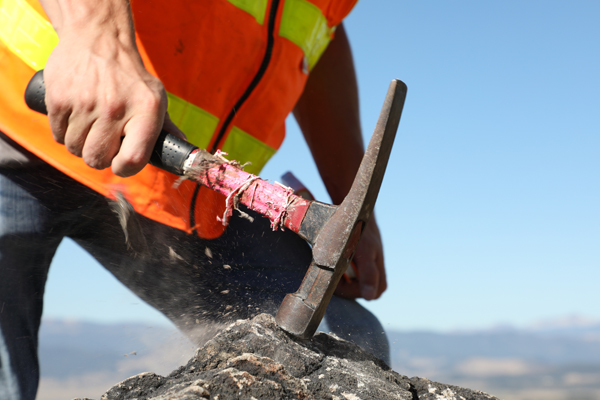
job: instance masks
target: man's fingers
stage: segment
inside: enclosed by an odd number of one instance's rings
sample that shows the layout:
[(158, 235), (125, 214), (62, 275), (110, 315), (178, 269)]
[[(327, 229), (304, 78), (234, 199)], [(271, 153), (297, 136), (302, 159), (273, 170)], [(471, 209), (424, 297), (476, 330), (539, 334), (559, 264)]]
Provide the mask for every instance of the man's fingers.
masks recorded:
[(350, 280), (349, 282), (342, 278), (339, 283), (334, 293), (338, 296), (345, 298), (354, 299), (361, 297), (360, 283), (355, 279)]
[(119, 176), (126, 177), (131, 176), (142, 170), (149, 160), (158, 135), (162, 127), (162, 120), (158, 121), (149, 115), (135, 117), (126, 124), (123, 131), (125, 135), (117, 154), (113, 159), (111, 164), (113, 173)]
[(357, 264), (359, 271), (358, 273), (360, 285), (360, 290), (361, 296), (367, 300), (377, 299), (381, 293), (379, 290), (379, 283), (380, 273), (374, 259), (370, 258), (368, 260), (360, 262), (357, 259)]
[(172, 121), (168, 113), (166, 113), (163, 125), (163, 129), (167, 131), (167, 132), (187, 141), (187, 137), (184, 132), (179, 129)]
[(119, 151), (112, 162), (112, 171), (117, 175), (125, 177), (131, 176), (142, 170), (149, 160), (157, 138), (165, 122), (167, 103), (166, 91), (158, 79), (152, 78), (151, 80), (145, 81), (143, 85), (136, 85), (138, 96), (132, 96), (131, 102), (134, 106), (128, 113), (131, 117), (127, 120), (123, 130), (124, 137)]
[(82, 157), (83, 150), (89, 130), (92, 124), (86, 123), (87, 121), (77, 120), (69, 123), (63, 136), (60, 141), (56, 140), (60, 143), (64, 144), (68, 151), (72, 154), (78, 157)]
[(378, 258), (377, 261), (377, 267), (380, 273), (379, 276), (378, 295), (374, 298), (378, 298), (386, 291), (387, 287), (387, 280), (385, 268), (383, 260), (383, 258)]
[(336, 290), (336, 294), (341, 296), (354, 298), (361, 297), (370, 300), (378, 299), (387, 288), (387, 283), (385, 271), (383, 252), (380, 235), (375, 221), (372, 219), (367, 226), (359, 243), (354, 256), (358, 279), (352, 280), (351, 282), (341, 281)]
[(387, 286), (385, 278), (382, 274), (380, 268), (384, 265), (379, 265), (376, 261), (376, 254), (371, 253), (368, 258), (363, 257), (359, 259), (355, 259), (358, 270), (358, 279), (353, 279), (348, 281), (342, 277), (335, 292), (336, 295), (347, 298), (364, 298), (367, 300), (371, 300), (379, 298)]
[(46, 96), (46, 102), (49, 120), (52, 133), (55, 141), (61, 144), (65, 144), (65, 138), (69, 124), (69, 120), (71, 113), (69, 109), (62, 110), (55, 106), (49, 100)]
[(99, 119), (94, 122), (86, 138), (85, 144), (81, 155), (85, 163), (89, 166), (96, 169), (104, 169), (111, 166), (113, 159), (118, 152), (121, 144), (121, 134), (123, 127), (121, 121), (112, 121), (104, 119)]

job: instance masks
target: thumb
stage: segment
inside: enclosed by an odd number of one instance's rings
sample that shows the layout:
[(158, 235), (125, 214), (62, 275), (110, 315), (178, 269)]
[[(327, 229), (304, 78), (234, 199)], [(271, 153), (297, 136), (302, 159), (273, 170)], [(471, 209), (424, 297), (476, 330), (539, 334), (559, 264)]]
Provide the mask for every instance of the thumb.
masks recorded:
[(187, 138), (184, 132), (179, 129), (173, 122), (170, 117), (168, 113), (166, 113), (165, 116), (163, 125), (163, 129), (168, 132), (178, 137), (187, 141)]
[(124, 136), (119, 151), (112, 161), (111, 165), (113, 173), (119, 176), (126, 177), (134, 175), (142, 170), (148, 162), (160, 131), (163, 125), (163, 118), (157, 118), (150, 115), (140, 115), (134, 117), (128, 121), (123, 130)]

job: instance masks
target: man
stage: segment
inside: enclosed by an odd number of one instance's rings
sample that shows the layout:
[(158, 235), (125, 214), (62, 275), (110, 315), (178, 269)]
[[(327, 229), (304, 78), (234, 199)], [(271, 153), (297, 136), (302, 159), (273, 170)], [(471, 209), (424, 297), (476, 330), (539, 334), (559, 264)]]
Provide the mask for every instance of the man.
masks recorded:
[[(52, 257), (63, 236), (71, 237), (144, 300), (164, 313), (191, 337), (200, 342), (220, 324), (260, 312), (274, 312), (285, 293), (296, 290), (310, 260), (310, 248), (291, 232), (272, 232), (265, 218), (233, 218), (226, 230), (215, 218), (223, 209), (223, 197), (187, 181), (175, 187), (176, 177), (146, 165), (160, 129), (185, 137), (176, 125), (182, 127), (190, 141), (211, 151), (222, 149), (239, 162), (251, 161), (250, 172), (257, 173), (282, 141), (285, 116), (293, 109), (333, 203), (340, 203), (348, 192), (363, 155), (355, 75), (349, 45), (341, 21), (356, 1), (278, 0), (264, 1), (222, 0), (153, 2), (116, 0), (42, 0), (43, 11), (34, 0), (0, 0), (0, 11), (16, 15), (1, 22), (0, 86), (9, 89), (1, 96), (0, 131), (4, 132), (2, 143), (0, 262), (0, 394), (3, 399), (34, 399), (37, 388), (37, 333), (41, 317), (44, 284)], [(326, 316), (330, 329), (351, 339), (387, 360), (387, 342), (378, 321), (352, 298), (377, 299), (386, 288), (381, 241), (374, 218), (366, 228), (355, 257), (360, 280), (340, 283)], [(51, 133), (40, 115), (29, 114), (15, 98), (34, 71), (45, 67), (46, 97)], [(113, 197), (121, 192), (140, 216), (126, 221), (127, 238), (105, 197)], [(42, 22), (44, 9), (60, 41), (54, 46)], [(27, 35), (17, 36), (21, 26), (28, 26)], [(44, 48), (51, 54), (45, 62)]]

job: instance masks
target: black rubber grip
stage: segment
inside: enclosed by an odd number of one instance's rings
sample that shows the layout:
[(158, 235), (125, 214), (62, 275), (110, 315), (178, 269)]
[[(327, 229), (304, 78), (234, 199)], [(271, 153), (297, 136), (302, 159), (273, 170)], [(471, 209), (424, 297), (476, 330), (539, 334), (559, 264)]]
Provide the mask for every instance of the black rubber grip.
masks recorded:
[(47, 110), (45, 102), (45, 87), (43, 74), (43, 70), (39, 70), (41, 71), (36, 72), (29, 82), (25, 92), (25, 101), (28, 107), (33, 110), (43, 114), (47, 115)]
[[(149, 163), (168, 172), (178, 175), (182, 175), (184, 165), (191, 152), (198, 148), (187, 141), (162, 130), (153, 149)], [(29, 108), (40, 113), (47, 115), (47, 110), (45, 102), (45, 87), (43, 73), (42, 69), (33, 76), (28, 85), (25, 92), (25, 101)]]
[(149, 163), (152, 165), (177, 175), (182, 175), (184, 171), (183, 167), (191, 152), (198, 148), (187, 141), (162, 130), (153, 149)]

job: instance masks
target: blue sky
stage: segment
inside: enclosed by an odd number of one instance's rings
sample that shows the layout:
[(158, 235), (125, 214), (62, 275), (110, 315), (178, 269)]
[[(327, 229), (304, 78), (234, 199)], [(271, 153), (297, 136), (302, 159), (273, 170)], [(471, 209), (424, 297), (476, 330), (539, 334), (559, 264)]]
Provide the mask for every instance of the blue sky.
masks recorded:
[[(600, 168), (600, 48), (600, 1), (436, 1), (362, 0), (345, 23), (352, 43), (359, 82), (363, 133), (368, 141), (390, 80), (398, 77), (408, 85), (407, 102), (376, 209), (384, 240), (389, 289), (379, 301), (365, 303), (388, 328), (441, 330), (485, 328), (499, 324), (523, 326), (539, 320), (577, 314), (600, 320), (600, 199), (598, 172)], [(61, 247), (51, 269), (46, 295), (45, 318), (74, 318), (106, 322), (133, 320), (161, 324), (166, 320), (133, 296), (88, 256), (67, 240)], [(261, 174), (272, 181), (290, 169), (322, 200), (329, 201), (295, 122), (289, 120), (287, 141)]]

